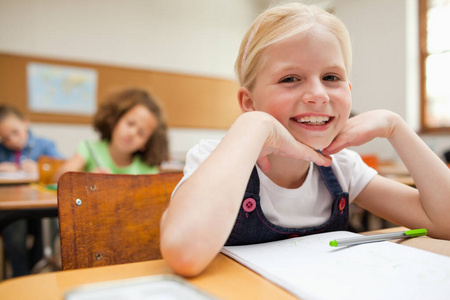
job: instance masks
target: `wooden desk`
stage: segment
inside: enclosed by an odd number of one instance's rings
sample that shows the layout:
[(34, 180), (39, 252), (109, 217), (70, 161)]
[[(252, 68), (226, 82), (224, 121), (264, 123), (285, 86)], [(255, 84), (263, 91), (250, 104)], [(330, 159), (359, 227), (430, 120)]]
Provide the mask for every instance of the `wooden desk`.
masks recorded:
[[(64, 299), (64, 294), (69, 290), (81, 284), (161, 274), (173, 274), (172, 270), (168, 267), (164, 260), (151, 261), (85, 269), (81, 269), (39, 274), (6, 280), (0, 283), (0, 295), (13, 299), (32, 299), (59, 300)], [(294, 296), (266, 280), (255, 273), (224, 255), (219, 254), (205, 272), (199, 276), (189, 280), (192, 284), (221, 299), (296, 299)]]
[(30, 184), (23, 184), (19, 185), (4, 185), (0, 186), (0, 210), (24, 209), (25, 208), (57, 208), (57, 196), (55, 191), (50, 190), (46, 190), (38, 185)]
[(57, 196), (54, 191), (46, 190), (36, 185), (31, 184), (18, 184), (16, 185), (0, 185), (0, 231), (7, 225), (13, 221), (24, 217), (33, 216), (40, 218), (45, 217), (57, 217)]
[[(4, 295), (8, 298), (19, 299), (33, 299), (62, 300), (66, 292), (83, 284), (161, 274), (174, 274), (163, 260), (155, 260), (146, 262), (82, 269), (32, 275), (19, 278), (10, 279), (0, 283), (0, 295)], [(197, 277), (188, 279), (192, 284), (221, 299), (296, 299), (292, 295), (250, 270), (222, 254), (219, 254), (205, 272)], [(420, 237), (407, 240), (402, 240), (401, 244), (450, 256), (450, 241), (438, 240), (426, 237)], [(371, 234), (402, 230), (402, 228), (392, 228), (366, 233)]]
[[(17, 220), (29, 217), (37, 218), (56, 217), (58, 216), (57, 205), (57, 195), (55, 191), (46, 190), (46, 189), (36, 184), (32, 183), (33, 184), (15, 184), (11, 185), (1, 184), (0, 187), (0, 233), (9, 224)], [(0, 280), (3, 279), (3, 272), (4, 268), (3, 264), (4, 260), (2, 247), (0, 249)]]

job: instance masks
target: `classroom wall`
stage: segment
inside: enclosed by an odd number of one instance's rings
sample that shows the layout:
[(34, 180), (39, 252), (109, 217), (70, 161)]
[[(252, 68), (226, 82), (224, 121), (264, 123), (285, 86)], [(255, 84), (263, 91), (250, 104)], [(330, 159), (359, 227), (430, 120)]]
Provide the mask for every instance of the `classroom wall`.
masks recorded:
[[(353, 112), (358, 113), (374, 109), (388, 109), (401, 115), (413, 129), (419, 130), (419, 86), (418, 17), (418, 0), (340, 0), (334, 2), (335, 13), (346, 25), (351, 35), (353, 47), (353, 66), (351, 80), (352, 84)], [(375, 139), (374, 141), (354, 149), (361, 153), (375, 153), (386, 159), (398, 159), (394, 150), (385, 139)], [(441, 157), (444, 152), (450, 149), (450, 140), (449, 135), (421, 135), (422, 139)]]
[[(105, 1), (95, 0), (67, 1), (45, 0), (36, 1), (16, 0), (0, 0), (0, 51), (13, 53), (116, 66), (134, 67), (219, 78), (234, 79), (234, 62), (241, 39), (257, 12), (264, 8), (259, 1), (222, 0), (199, 0), (193, 1), (175, 0), (163, 1), (157, 0)], [(35, 123), (31, 126), (38, 134), (55, 139), (65, 156), (71, 156), (79, 140), (84, 138), (93, 139), (97, 136), (89, 125), (72, 125), (54, 126), (54, 124)], [(171, 153), (176, 157), (181, 156), (202, 137), (211, 138), (222, 138), (226, 130), (209, 130), (198, 128), (172, 128), (169, 130)], [(66, 134), (70, 128), (71, 136)]]
[[(406, 37), (404, 33), (406, 28), (406, 16), (404, 12), (405, 2), (400, 0), (381, 0), (377, 1), (361, 0), (342, 0), (336, 2), (335, 13), (346, 25), (350, 33), (353, 51), (353, 65), (351, 77), (353, 104), (352, 109), (355, 114), (374, 109), (385, 108), (396, 112), (405, 118), (405, 94), (406, 90), (405, 73), (405, 55), (406, 49), (405, 45)], [(375, 152), (382, 156), (387, 158), (395, 156), (395, 152), (387, 141), (383, 139), (378, 139), (358, 148), (359, 152)]]
[[(107, 2), (98, 0), (62, 1), (52, 0), (29, 1), (24, 0), (0, 0), (0, 51), (13, 53), (119, 66), (134, 67), (221, 78), (234, 79), (233, 67), (241, 38), (256, 15), (273, 2), (269, 0), (197, 0), (193, 1), (177, 0), (132, 0), (128, 1), (112, 0)], [(418, 114), (417, 78), (414, 63), (416, 59), (412, 45), (416, 42), (408, 34), (415, 35), (409, 23), (414, 22), (416, 0), (338, 0), (308, 1), (332, 8), (348, 27), (352, 37), (354, 48), (354, 66), (352, 76), (353, 108), (356, 113), (376, 108), (390, 109), (402, 115), (413, 127), (417, 128)], [(74, 137), (95, 139), (97, 134), (87, 125), (70, 125), (56, 126), (44, 123), (34, 123), (33, 128), (37, 134), (54, 138), (65, 155), (71, 156), (78, 142)], [(201, 138), (221, 138), (226, 130), (209, 130), (198, 128), (171, 128), (169, 132), (172, 153), (176, 158), (184, 156), (185, 152)], [(396, 159), (395, 153), (386, 141), (378, 139), (366, 145), (354, 149), (362, 153), (376, 153), (384, 159)], [(445, 149), (450, 147), (450, 139), (446, 136), (424, 136), (424, 140), (440, 154)]]

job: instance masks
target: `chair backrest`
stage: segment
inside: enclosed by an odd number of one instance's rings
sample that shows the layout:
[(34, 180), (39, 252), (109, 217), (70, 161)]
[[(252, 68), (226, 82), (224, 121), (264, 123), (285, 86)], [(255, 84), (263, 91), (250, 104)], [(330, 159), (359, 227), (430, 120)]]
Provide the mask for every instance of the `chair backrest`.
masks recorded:
[(42, 156), (38, 158), (39, 179), (39, 183), (43, 185), (51, 184), (56, 182), (53, 178), (54, 173), (55, 173), (58, 169), (65, 161), (65, 160), (52, 157), (48, 156)]
[(100, 174), (77, 172), (69, 172), (62, 175), (58, 183), (58, 206), (61, 246), (62, 266), (64, 270), (119, 264), (157, 259), (161, 258), (159, 247), (160, 235), (160, 219), (169, 202), (173, 190), (182, 177), (182, 173), (164, 173), (153, 175), (134, 175)]

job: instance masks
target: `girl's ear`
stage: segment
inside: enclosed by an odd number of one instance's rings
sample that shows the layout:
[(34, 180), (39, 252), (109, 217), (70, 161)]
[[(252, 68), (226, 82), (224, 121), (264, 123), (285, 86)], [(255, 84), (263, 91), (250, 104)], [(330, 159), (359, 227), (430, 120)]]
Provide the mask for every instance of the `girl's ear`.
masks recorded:
[(253, 101), (251, 93), (247, 88), (243, 87), (241, 87), (238, 91), (238, 99), (241, 110), (243, 113), (255, 110)]

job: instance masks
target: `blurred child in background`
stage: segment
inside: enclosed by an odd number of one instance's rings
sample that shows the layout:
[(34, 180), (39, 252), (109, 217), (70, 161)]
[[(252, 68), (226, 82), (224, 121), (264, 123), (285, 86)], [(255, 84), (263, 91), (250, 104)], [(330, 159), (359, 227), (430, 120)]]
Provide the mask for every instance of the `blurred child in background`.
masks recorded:
[[(23, 171), (33, 174), (38, 174), (38, 167), (37, 160), (42, 156), (51, 156), (57, 158), (63, 158), (54, 143), (50, 140), (34, 136), (29, 128), (30, 124), (23, 114), (13, 106), (5, 105), (0, 105), (0, 172), (16, 172)], [(30, 273), (32, 266), (42, 258), (43, 252), (40, 220), (27, 219), (23, 219), (14, 222), (7, 226), (2, 232), (5, 248), (5, 252), (12, 265), (13, 277), (25, 275)], [(32, 234), (34, 238), (33, 246), (29, 251), (26, 246), (27, 234)]]
[(58, 177), (67, 171), (80, 171), (102, 173), (127, 174), (154, 174), (159, 172), (159, 165), (168, 158), (168, 149), (167, 126), (162, 109), (149, 93), (140, 89), (129, 89), (124, 91), (114, 94), (101, 104), (94, 118), (94, 129), (100, 133), (100, 140), (95, 142), (82, 141), (79, 145), (76, 154), (65, 163), (57, 172)]
[(44, 155), (58, 158), (62, 157), (53, 141), (46, 139), (34, 136), (29, 128), (30, 123), (19, 110), (12, 106), (4, 105), (0, 105), (0, 172), (16, 172), (22, 170), (31, 173), (38, 173), (37, 161), (39, 157)]

